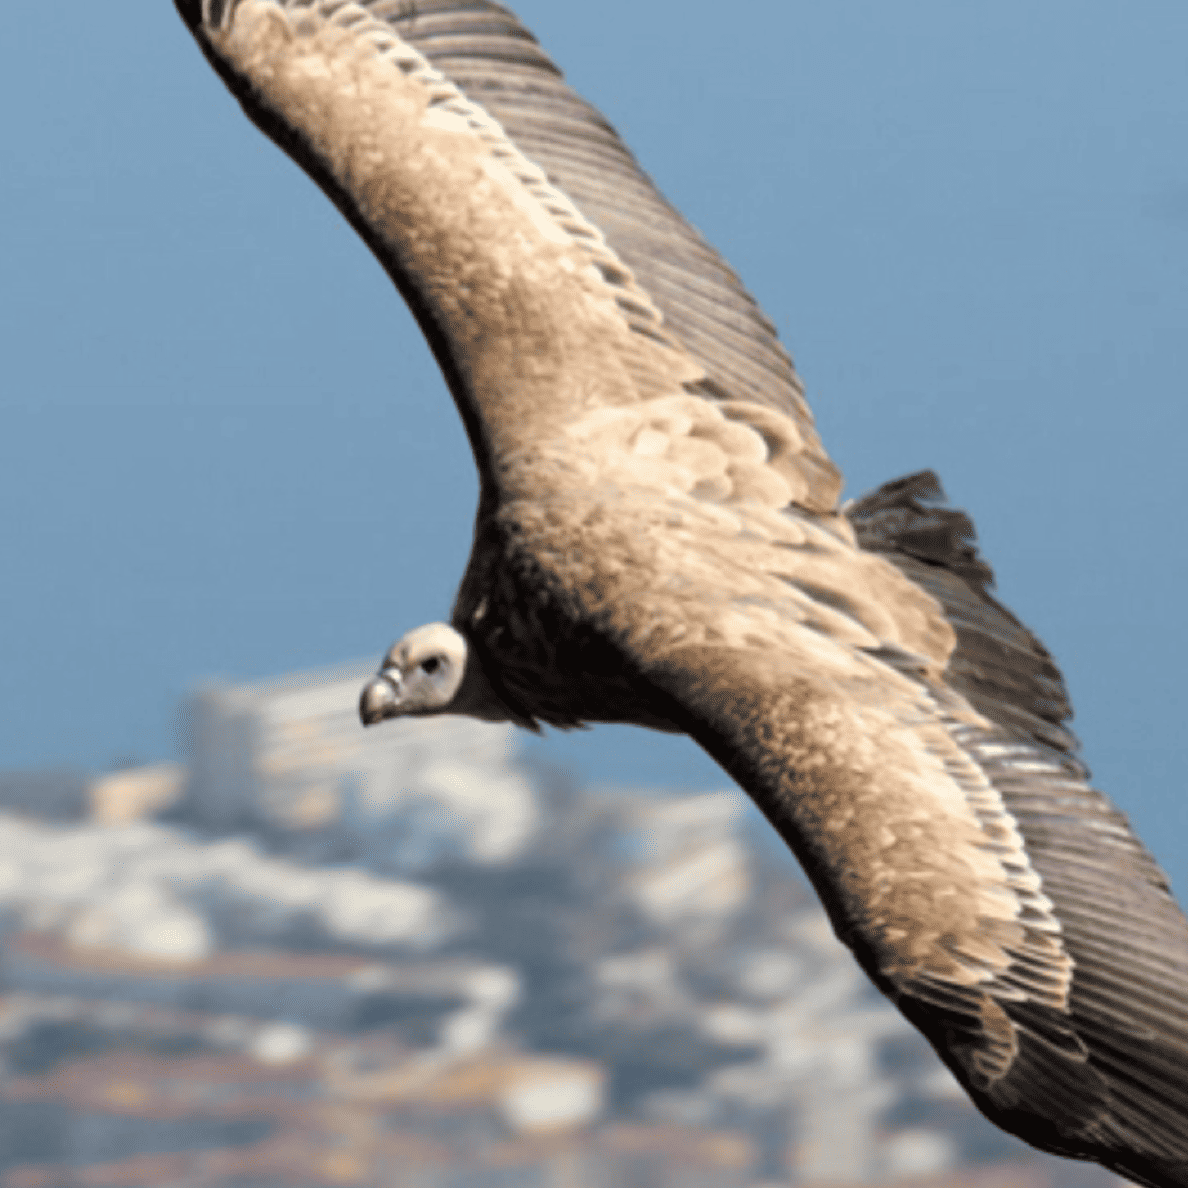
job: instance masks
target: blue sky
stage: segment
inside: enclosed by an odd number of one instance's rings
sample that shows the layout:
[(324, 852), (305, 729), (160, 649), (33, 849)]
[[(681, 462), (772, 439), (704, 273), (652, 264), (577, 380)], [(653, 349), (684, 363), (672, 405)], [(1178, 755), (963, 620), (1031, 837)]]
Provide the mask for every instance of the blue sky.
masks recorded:
[[(856, 494), (897, 474), (932, 465), (975, 520), (1005, 601), (1046, 640), (1068, 677), (1095, 780), (1131, 815), (1180, 888), (1188, 887), (1188, 809), (1185, 805), (1184, 449), (1188, 300), (1188, 8), (1176, 3), (847, 3), (604, 0), (598, 6), (527, 0), (517, 7), (574, 83), (609, 116), (669, 197), (727, 255), (780, 328), (804, 378), (825, 441)], [(408, 626), (446, 615), (468, 551), (476, 484), (463, 433), (427, 350), (387, 279), (322, 195), (243, 118), (164, 0), (116, 5), (19, 5), (6, 18), (10, 51), (0, 85), (8, 125), (0, 187), (1, 488), (4, 552), (0, 767), (83, 766), (180, 754), (179, 698), (203, 677), (257, 677), (379, 653)], [(594, 780), (714, 787), (724, 780), (690, 743), (636, 731), (602, 729), (533, 746)]]

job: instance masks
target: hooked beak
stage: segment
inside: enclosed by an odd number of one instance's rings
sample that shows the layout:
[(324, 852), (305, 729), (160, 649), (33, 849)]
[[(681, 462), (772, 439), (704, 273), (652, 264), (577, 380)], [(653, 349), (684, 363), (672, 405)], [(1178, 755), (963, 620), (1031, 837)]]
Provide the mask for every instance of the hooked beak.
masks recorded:
[(399, 714), (403, 692), (403, 681), (400, 671), (395, 668), (386, 668), (365, 686), (360, 696), (359, 711), (361, 720), (364, 727), (373, 725)]

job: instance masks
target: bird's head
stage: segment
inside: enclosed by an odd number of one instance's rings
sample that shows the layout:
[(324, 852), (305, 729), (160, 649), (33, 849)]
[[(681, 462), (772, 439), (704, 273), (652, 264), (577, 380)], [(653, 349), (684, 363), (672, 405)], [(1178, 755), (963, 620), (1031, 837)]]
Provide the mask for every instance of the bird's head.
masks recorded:
[(360, 700), (360, 717), (365, 726), (373, 725), (388, 718), (449, 712), (462, 684), (467, 665), (468, 647), (466, 640), (458, 631), (444, 623), (431, 623), (409, 632), (391, 648), (385, 657), (378, 676), (364, 687)]

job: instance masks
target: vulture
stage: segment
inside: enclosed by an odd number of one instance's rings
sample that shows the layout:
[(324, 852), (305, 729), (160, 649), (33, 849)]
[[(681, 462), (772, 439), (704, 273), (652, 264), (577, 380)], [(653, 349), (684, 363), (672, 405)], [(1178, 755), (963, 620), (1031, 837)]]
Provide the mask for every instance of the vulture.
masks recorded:
[(1038, 1149), (1101, 1164), (1151, 1188), (1188, 1185), (1188, 926), (1159, 867), (1079, 761), (1063, 678), (1042, 643), (992, 596), (993, 574), (976, 550), (971, 520), (946, 506), (936, 476), (919, 472), (841, 505), (841, 475), (822, 445), (788, 353), (734, 272), (660, 194), (604, 117), (576, 93), (512, 12), (490, 0), (174, 0), (204, 54), (253, 122), (308, 172), (369, 246), (410, 306), (446, 376), (481, 474), (473, 548), (449, 622), (414, 629), (393, 646), (360, 699), (365, 725), (402, 715), (461, 714), (528, 727), (626, 723), (690, 735), (752, 797), (804, 866), (839, 936), (877, 986), (924, 1035), (986, 1117)]

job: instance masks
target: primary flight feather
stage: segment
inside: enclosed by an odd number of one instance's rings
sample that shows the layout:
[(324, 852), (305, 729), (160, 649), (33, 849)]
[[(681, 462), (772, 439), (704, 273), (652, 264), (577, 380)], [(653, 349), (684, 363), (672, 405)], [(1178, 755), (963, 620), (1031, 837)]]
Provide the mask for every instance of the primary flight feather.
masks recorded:
[(1043, 646), (988, 593), (992, 574), (975, 552), (970, 521), (945, 507), (930, 472), (900, 480), (845, 508), (838, 505), (842, 477), (821, 446), (797, 376), (772, 327), (728, 266), (664, 200), (604, 119), (575, 93), (511, 12), (487, 0), (175, 0), (184, 21), (249, 116), (312, 175), (373, 250), (412, 308), (447, 379), (470, 438), (481, 480), (474, 545), (451, 620), (412, 631), (394, 646), (360, 700), (365, 723), (406, 714), (461, 713), (530, 727), (620, 721), (690, 734), (750, 793), (805, 866), (840, 935), (873, 980), (920, 1029), (991, 1120), (1045, 1150), (1097, 1161), (1150, 1186), (1188, 1185), (1188, 927), (1154, 861), (1105, 797), (1090, 788), (1066, 722), (1071, 713), (1060, 674)]

